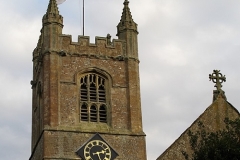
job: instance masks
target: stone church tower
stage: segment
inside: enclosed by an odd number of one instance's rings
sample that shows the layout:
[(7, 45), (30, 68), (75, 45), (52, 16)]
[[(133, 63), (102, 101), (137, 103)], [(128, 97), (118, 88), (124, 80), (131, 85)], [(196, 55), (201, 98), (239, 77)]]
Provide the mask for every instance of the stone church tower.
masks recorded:
[[(29, 160), (72, 160), (89, 159), (87, 158), (82, 158), (76, 153), (80, 147), (87, 143), (90, 138), (97, 133), (104, 139), (106, 144), (112, 148), (118, 155), (115, 160), (146, 160), (146, 152), (145, 135), (142, 128), (142, 120), (140, 98), (139, 65), (137, 34), (138, 36), (137, 24), (133, 21), (129, 7), (129, 1), (125, 0), (121, 19), (117, 27), (117, 33), (118, 39), (111, 40), (110, 34), (106, 37), (96, 37), (95, 44), (91, 44), (88, 37), (79, 35), (78, 42), (72, 42), (71, 36), (62, 34), (63, 24), (63, 18), (60, 14), (55, 0), (50, 0), (46, 14), (43, 16), (41, 34), (36, 48), (33, 53), (33, 80), (31, 81), (32, 87), (32, 153)], [(96, 152), (86, 156), (98, 156), (98, 159), (113, 159), (111, 158), (101, 158), (109, 154), (104, 148), (101, 152)], [(99, 145), (99, 139), (95, 144), (92, 142), (93, 145)], [(94, 148), (97, 149), (102, 146), (98, 146)]]

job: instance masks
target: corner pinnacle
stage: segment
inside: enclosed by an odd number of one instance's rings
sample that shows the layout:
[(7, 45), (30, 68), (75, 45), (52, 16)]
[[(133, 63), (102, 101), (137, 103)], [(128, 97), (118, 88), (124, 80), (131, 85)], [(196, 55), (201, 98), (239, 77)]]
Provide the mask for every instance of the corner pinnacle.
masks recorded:
[(129, 1), (127, 0), (125, 0), (123, 4), (124, 4), (124, 6), (121, 18), (119, 23), (117, 27), (118, 31), (117, 35), (119, 35), (119, 33), (127, 29), (128, 31), (128, 29), (136, 31), (138, 34), (137, 29), (137, 25), (134, 21), (131, 14), (129, 6)]
[(54, 14), (59, 15), (59, 13), (56, 0), (50, 0), (47, 11), (47, 14)]
[(123, 4), (124, 4), (124, 7), (121, 19), (121, 21), (129, 21), (127, 22), (132, 21), (133, 21), (129, 6), (127, 5), (129, 5), (129, 1), (127, 0), (125, 0)]
[(126, 0), (124, 1), (124, 5), (128, 5), (130, 3), (128, 2), (130, 1)]
[(54, 23), (59, 24), (62, 28), (63, 26), (63, 18), (59, 13), (59, 12), (56, 0), (50, 0), (48, 6), (46, 14), (43, 17), (43, 25), (47, 25), (51, 23)]

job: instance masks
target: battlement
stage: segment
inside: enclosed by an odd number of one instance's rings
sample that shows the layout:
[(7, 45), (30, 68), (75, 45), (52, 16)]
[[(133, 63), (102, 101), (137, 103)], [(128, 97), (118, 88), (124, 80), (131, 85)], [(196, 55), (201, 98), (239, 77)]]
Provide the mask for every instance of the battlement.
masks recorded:
[(78, 36), (78, 42), (73, 42), (72, 40), (72, 36), (70, 35), (60, 35), (59, 38), (59, 49), (60, 49), (66, 53), (70, 54), (71, 55), (80, 55), (85, 54), (90, 55), (92, 54), (102, 56), (115, 57), (120, 55), (124, 56), (126, 55), (125, 50), (125, 41), (117, 39), (113, 39), (111, 42), (111, 36), (109, 35), (106, 37), (95, 37), (95, 43), (90, 43), (90, 37), (88, 36)]

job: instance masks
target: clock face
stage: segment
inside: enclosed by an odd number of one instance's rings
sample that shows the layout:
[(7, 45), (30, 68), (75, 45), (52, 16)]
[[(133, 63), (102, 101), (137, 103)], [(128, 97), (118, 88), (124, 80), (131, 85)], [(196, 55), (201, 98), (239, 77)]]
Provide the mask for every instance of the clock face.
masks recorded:
[(103, 138), (97, 133), (79, 148), (76, 153), (79, 156), (84, 160), (114, 160), (118, 155), (118, 154)]
[(91, 140), (93, 141), (88, 142), (84, 148), (84, 156), (86, 160), (96, 160), (94, 159), (101, 160), (111, 160), (111, 150), (109, 146), (104, 142), (100, 140)]

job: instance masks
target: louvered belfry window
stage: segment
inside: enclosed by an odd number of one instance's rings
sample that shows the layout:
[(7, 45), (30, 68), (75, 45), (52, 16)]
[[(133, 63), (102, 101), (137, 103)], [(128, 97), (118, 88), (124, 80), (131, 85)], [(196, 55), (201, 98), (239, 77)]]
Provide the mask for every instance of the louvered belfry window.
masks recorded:
[(89, 73), (81, 77), (80, 82), (80, 120), (83, 121), (92, 122), (96, 122), (107, 123), (107, 114), (106, 95), (106, 79), (101, 76), (97, 74)]
[(84, 121), (88, 121), (88, 113), (87, 104), (82, 104), (81, 109), (81, 120)]

